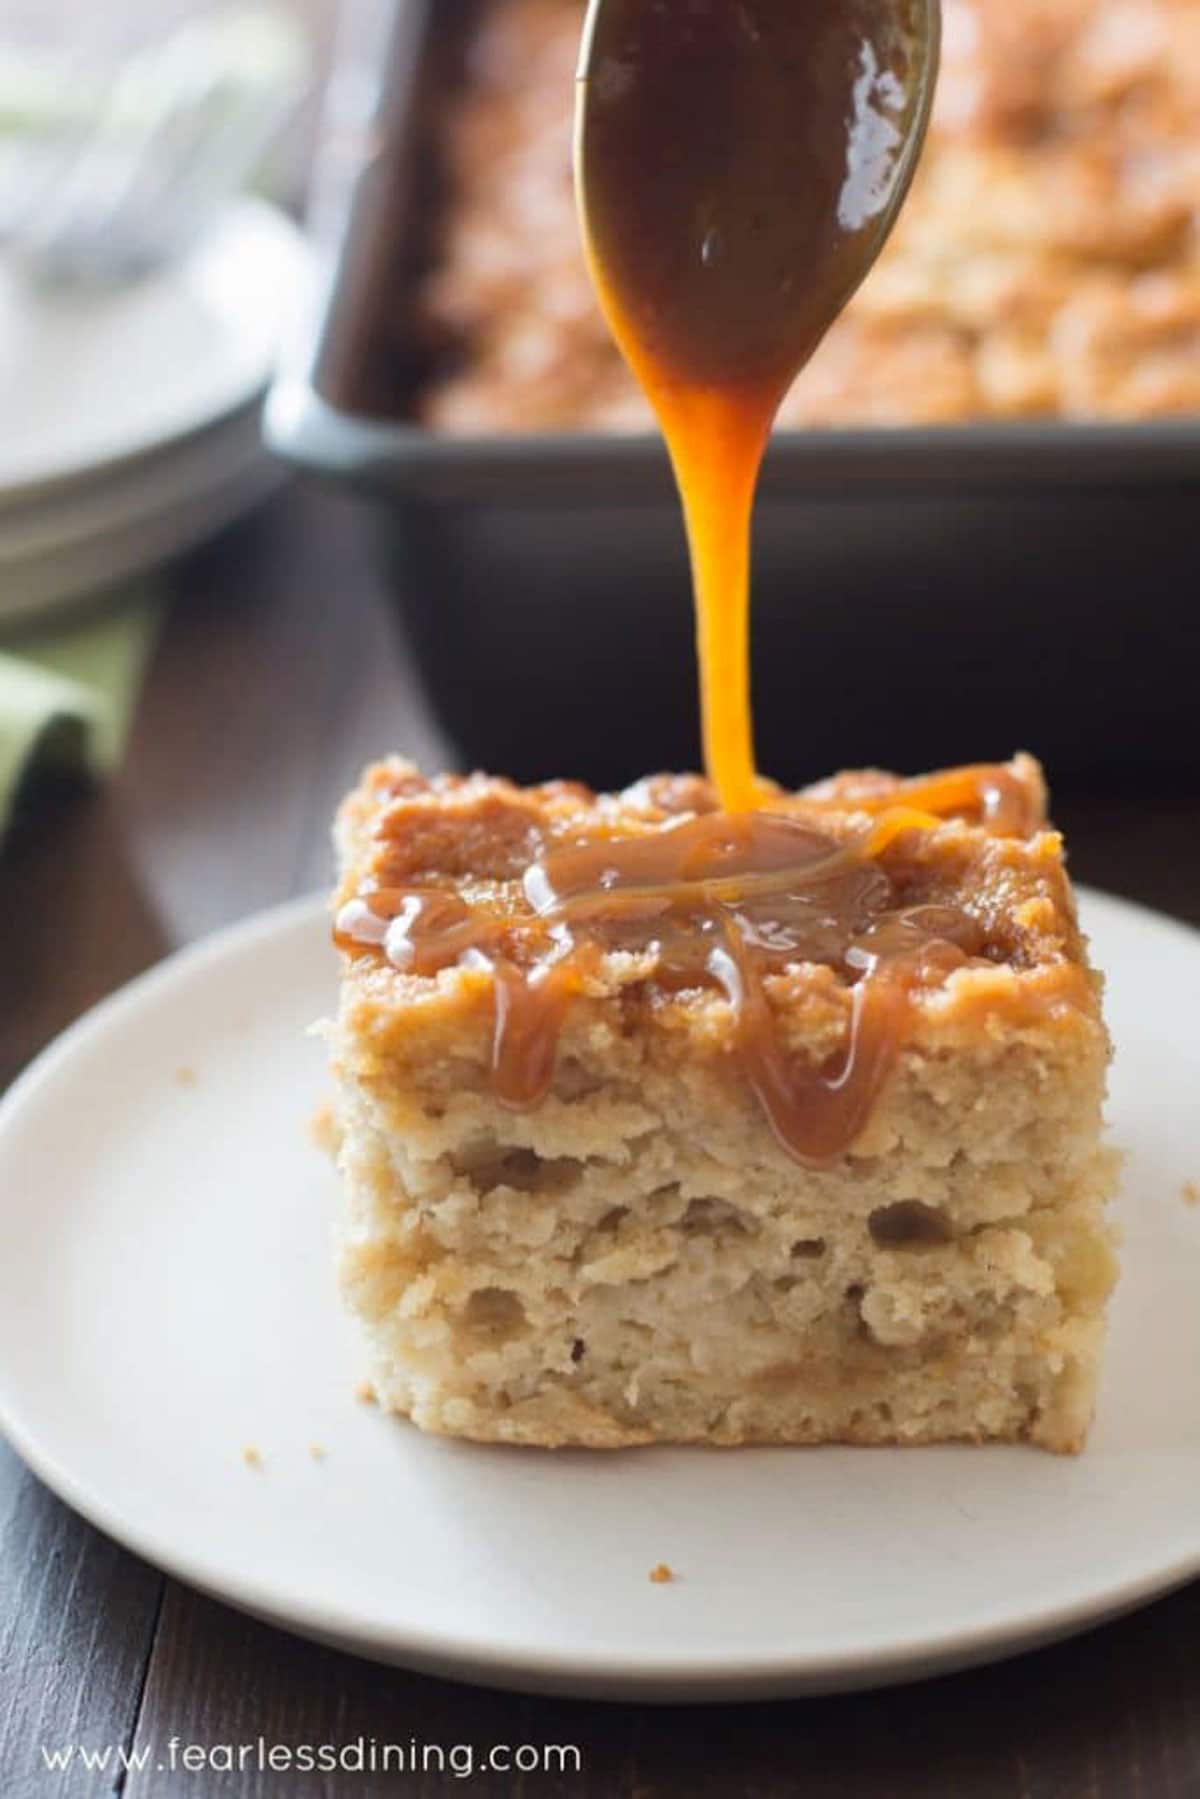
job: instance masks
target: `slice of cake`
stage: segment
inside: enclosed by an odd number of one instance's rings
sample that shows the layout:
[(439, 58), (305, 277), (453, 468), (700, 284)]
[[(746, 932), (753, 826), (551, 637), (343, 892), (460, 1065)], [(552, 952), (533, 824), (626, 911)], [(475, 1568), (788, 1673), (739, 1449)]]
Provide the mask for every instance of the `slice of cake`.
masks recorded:
[(766, 789), (764, 810), (738, 818), (716, 813), (708, 784), (695, 777), (654, 777), (615, 797), (560, 782), (528, 789), (479, 775), (428, 780), (399, 759), (373, 766), (340, 811), (336, 932), (345, 971), (332, 1045), (347, 1204), (340, 1238), (343, 1291), (367, 1330), (377, 1397), (427, 1430), (523, 1444), (617, 1446), (668, 1440), (731, 1444), (1026, 1439), (1058, 1451), (1081, 1448), (1091, 1418), (1114, 1260), (1105, 1213), (1114, 1159), (1098, 1142), (1109, 1041), (1037, 764), (1024, 758), (905, 782), (881, 773), (848, 774), (797, 795)]

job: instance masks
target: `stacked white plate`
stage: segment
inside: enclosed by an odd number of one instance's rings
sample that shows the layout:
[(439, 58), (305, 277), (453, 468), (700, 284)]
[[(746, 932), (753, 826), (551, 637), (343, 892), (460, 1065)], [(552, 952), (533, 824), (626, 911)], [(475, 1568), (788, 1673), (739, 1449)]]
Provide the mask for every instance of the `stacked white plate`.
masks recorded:
[(264, 497), (280, 477), (262, 442), (258, 413), (284, 338), (303, 302), (310, 274), (309, 255), (300, 233), (283, 215), (263, 202), (243, 198), (187, 258), (136, 283), (101, 290), (40, 286), (0, 254), (0, 622), (63, 605), (155, 567), (202, 540)]

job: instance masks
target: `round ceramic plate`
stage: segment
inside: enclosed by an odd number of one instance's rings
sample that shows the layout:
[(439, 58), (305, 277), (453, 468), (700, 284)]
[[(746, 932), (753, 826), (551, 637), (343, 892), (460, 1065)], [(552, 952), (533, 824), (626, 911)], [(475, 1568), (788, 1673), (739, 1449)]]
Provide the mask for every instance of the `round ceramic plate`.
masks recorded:
[(256, 408), (250, 407), (156, 458), (149, 472), (119, 475), (87, 485), (78, 501), (36, 508), (36, 522), (23, 518), (21, 531), (4, 530), (0, 551), (0, 624), (52, 610), (149, 571), (198, 544), (252, 508), (279, 487), (286, 474), (263, 446)]
[(307, 289), (310, 255), (298, 230), (285, 216), (259, 199), (239, 199), (188, 256), (141, 280), (100, 291), (88, 287), (37, 288), (0, 257), (0, 415), (22, 420), (22, 428), (0, 441), (0, 513), (60, 496), (79, 483), (190, 435), (248, 404), (265, 388)]
[[(1110, 1120), (1130, 1159), (1119, 1212), (1127, 1240), (1099, 1414), (1088, 1452), (1073, 1460), (1024, 1449), (533, 1452), (431, 1439), (353, 1399), (361, 1352), (335, 1296), (327, 1237), (338, 1186), (305, 1126), (326, 1089), (321, 1044), (304, 1031), (333, 1004), (334, 971), (322, 908), (312, 901), (274, 912), (180, 955), (95, 1011), (40, 1058), (0, 1107), (0, 1425), (42, 1479), (98, 1526), (183, 1579), (269, 1620), (367, 1655), (503, 1686), (690, 1699), (824, 1691), (900, 1680), (997, 1656), (1072, 1632), (1200, 1573), (1200, 1212), (1182, 1192), (1200, 1173), (1200, 937), (1151, 914), (1094, 894), (1085, 901), (1118, 1046)], [(659, 1560), (678, 1573), (670, 1585), (647, 1580)]]

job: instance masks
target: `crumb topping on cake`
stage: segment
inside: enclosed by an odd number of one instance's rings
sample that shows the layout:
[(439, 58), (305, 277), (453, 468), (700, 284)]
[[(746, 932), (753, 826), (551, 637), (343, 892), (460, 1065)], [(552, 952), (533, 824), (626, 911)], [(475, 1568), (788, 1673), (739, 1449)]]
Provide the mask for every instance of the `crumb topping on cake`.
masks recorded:
[(336, 932), (359, 1003), (377, 1010), (380, 1037), (403, 1038), (405, 1008), (476, 1018), (497, 1096), (517, 1107), (540, 1103), (553, 1086), (561, 1044), (606, 1008), (626, 1032), (644, 1015), (665, 1047), (732, 1058), (792, 1154), (825, 1161), (858, 1135), (901, 1050), (922, 1038), (1036, 1023), (1043, 1012), (1075, 1013), (1095, 1027), (1098, 995), (1084, 960), (1057, 834), (1044, 826), (1045, 783), (1031, 757), (905, 781), (875, 770), (844, 775), (795, 795), (772, 787), (763, 811), (739, 818), (717, 813), (709, 785), (695, 776), (653, 776), (615, 797), (563, 782), (525, 789), (486, 775), (424, 779), (406, 763), (390, 760), (370, 769), (340, 815), (346, 873), (338, 896)]

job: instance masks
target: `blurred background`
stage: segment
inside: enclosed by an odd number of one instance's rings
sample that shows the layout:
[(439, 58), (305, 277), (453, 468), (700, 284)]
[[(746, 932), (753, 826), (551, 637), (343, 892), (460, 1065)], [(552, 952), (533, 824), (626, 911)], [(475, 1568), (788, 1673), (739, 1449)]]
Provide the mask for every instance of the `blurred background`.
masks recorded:
[(303, 227), (323, 105), (333, 86), (339, 18), (335, 0), (279, 0), (275, 5), (204, 4), (202, 0), (126, 0), (101, 8), (76, 0), (0, 3), (0, 530), (0, 832), (27, 797), (70, 770), (102, 776), (118, 766), (148, 660), (173, 590), (172, 571), (181, 559), (262, 505), (285, 477), (261, 438), (260, 411), (284, 343), (313, 289), (315, 261)]
[(275, 0), (271, 7), (221, 5), (219, 0), (125, 0), (102, 8), (77, 0), (5, 0), (0, 9), (0, 94), (7, 160), (17, 136), (40, 129), (51, 130), (64, 113), (77, 117), (139, 52), (163, 46), (183, 24), (207, 17), (278, 23), (293, 36), (308, 76), (296, 109), (271, 157), (270, 179), (287, 199), (301, 200), (315, 143), (322, 79), (333, 66), (340, 0)]
[[(687, 561), (664, 455), (596, 312), (579, 253), (570, 187), (572, 75), (583, 0), (272, 0), (272, 5), (2, 0), (0, 18), (0, 793), (6, 817), (35, 766), (115, 767), (177, 562), (265, 502), (296, 468), (354, 496), (406, 659), (454, 759), (530, 778), (566, 774), (608, 785), (697, 758)], [(945, 0), (945, 54), (933, 130), (912, 198), (882, 261), (786, 402), (766, 472), (756, 529), (755, 678), (762, 763), (783, 780), (803, 780), (845, 762), (919, 766), (1035, 748), (1062, 780), (1191, 782), (1200, 756), (1192, 727), (1200, 430), (1200, 0)]]

